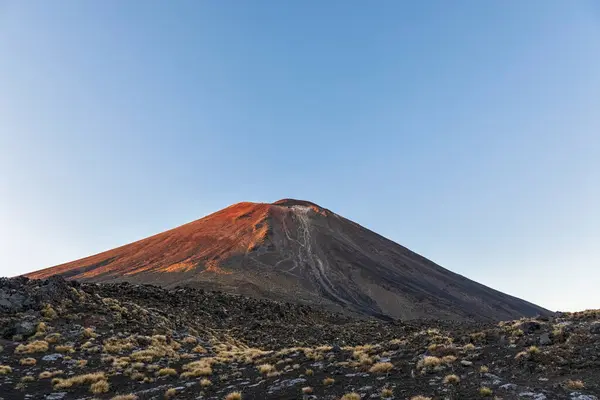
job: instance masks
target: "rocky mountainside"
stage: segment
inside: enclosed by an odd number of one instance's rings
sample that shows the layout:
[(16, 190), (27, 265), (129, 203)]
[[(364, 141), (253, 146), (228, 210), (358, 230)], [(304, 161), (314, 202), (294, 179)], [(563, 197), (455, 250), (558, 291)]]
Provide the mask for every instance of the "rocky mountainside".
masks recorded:
[(272, 203), (239, 203), (201, 219), (134, 243), (79, 260), (28, 274), (30, 278), (42, 279), (58, 274), (70, 279), (92, 282), (125, 282), (154, 284), (170, 287), (181, 285), (220, 290), (254, 297), (327, 306), (331, 309), (370, 315), (383, 315), (405, 319), (428, 317), (451, 319), (506, 319), (546, 313), (544, 309), (477, 283), (447, 270), (419, 255), (357, 224), (311, 202), (287, 199)]
[(324, 311), (309, 305), (289, 304), (191, 288), (166, 289), (150, 285), (80, 283), (55, 277), (47, 280), (0, 279), (0, 400), (63, 400), (76, 399), (136, 400), (162, 399), (251, 400), (358, 400), (362, 399), (447, 400), (486, 398), (554, 400), (597, 400), (600, 393), (600, 311), (565, 313), (495, 323), (487, 322), (419, 320), (404, 322), (355, 317)]

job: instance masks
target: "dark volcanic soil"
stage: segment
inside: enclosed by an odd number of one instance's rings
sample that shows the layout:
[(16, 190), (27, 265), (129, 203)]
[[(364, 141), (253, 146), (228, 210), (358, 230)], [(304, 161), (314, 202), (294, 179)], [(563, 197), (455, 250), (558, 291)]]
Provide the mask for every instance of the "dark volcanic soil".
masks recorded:
[(83, 284), (58, 278), (42, 281), (13, 278), (0, 281), (0, 399), (112, 399), (119, 395), (130, 395), (128, 399), (223, 399), (232, 392), (240, 392), (241, 399), (357, 399), (382, 398), (405, 399), (473, 399), (478, 398), (595, 400), (600, 393), (600, 311), (569, 313), (497, 323), (445, 322), (435, 320), (402, 322), (366, 318), (358, 319), (308, 306), (254, 299), (187, 288), (168, 290), (153, 286), (122, 284)]
[(368, 315), (386, 315), (404, 319), (430, 317), (449, 319), (479, 319), (496, 320), (531, 316), (548, 311), (537, 306), (486, 287), (447, 270), (419, 255), (361, 226), (311, 202), (286, 199), (272, 204), (256, 203), (240, 203), (183, 226), (125, 246), (66, 264), (28, 274), (30, 278), (44, 279), (56, 274), (83, 281), (100, 282), (126, 281), (171, 287), (182, 285), (212, 289), (261, 298), (325, 306), (333, 310), (346, 311)]

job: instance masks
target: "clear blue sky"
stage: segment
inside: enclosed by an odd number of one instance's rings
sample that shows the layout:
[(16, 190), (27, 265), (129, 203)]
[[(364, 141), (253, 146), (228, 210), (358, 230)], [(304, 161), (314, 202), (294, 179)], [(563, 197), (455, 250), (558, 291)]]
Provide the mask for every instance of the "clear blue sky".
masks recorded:
[(257, 1), (0, 1), (0, 275), (14, 275), (76, 259), (145, 237), (203, 216), (238, 201), (273, 201), (287, 197), (309, 199), (388, 237), (469, 278), (552, 309), (570, 310), (600, 307), (600, 4), (596, 1)]

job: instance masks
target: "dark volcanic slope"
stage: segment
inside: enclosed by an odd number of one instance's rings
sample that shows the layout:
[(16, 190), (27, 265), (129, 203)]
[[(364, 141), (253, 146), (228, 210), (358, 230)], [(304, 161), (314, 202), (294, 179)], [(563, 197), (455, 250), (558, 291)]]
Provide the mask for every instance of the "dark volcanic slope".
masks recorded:
[(137, 283), (150, 283), (164, 286), (187, 285), (223, 290), (252, 296), (316, 304), (367, 314), (385, 314), (398, 318), (505, 319), (547, 312), (540, 307), (486, 287), (447, 270), (409, 250), (359, 225), (313, 203), (288, 199), (272, 203), (239, 203), (196, 221), (137, 242), (86, 258), (28, 274), (30, 278), (46, 278), (56, 273), (72, 279), (97, 282), (126, 281)]

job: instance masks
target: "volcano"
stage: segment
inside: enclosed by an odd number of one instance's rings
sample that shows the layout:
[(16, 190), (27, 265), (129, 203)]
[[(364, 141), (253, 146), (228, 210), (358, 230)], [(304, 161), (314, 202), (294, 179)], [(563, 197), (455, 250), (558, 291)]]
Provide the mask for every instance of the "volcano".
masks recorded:
[(189, 286), (275, 300), (317, 305), (350, 313), (406, 319), (434, 318), (443, 319), (501, 320), (548, 313), (543, 308), (484, 286), (446, 269), (396, 243), (312, 202), (292, 199), (286, 199), (271, 203), (238, 203), (196, 221), (133, 243), (89, 257), (27, 274), (29, 278), (43, 279), (59, 274), (66, 278), (91, 282), (129, 282), (137, 284), (152, 284), (166, 287)]

